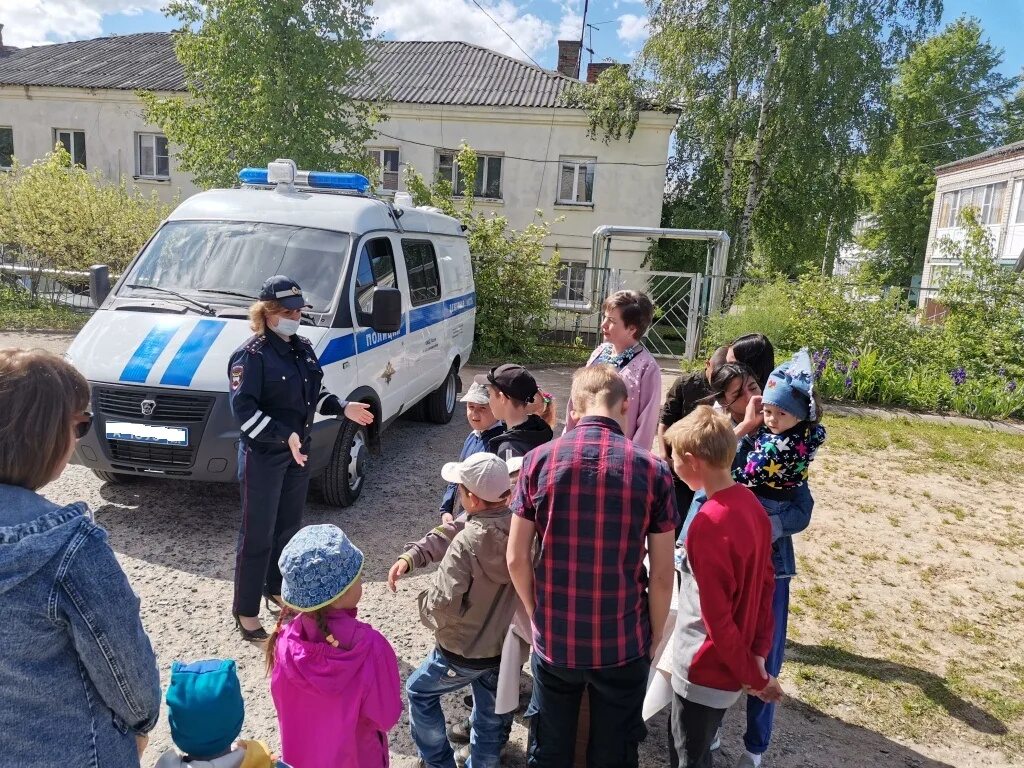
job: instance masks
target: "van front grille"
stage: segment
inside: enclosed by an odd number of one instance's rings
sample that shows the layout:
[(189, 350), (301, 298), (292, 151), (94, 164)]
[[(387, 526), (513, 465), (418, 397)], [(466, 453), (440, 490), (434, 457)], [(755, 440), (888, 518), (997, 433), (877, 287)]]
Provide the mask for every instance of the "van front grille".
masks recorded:
[[(96, 387), (93, 393), (99, 410), (104, 416), (130, 420), (134, 422), (187, 424), (204, 423), (214, 401), (213, 397), (203, 395), (176, 393), (158, 390), (149, 392), (135, 388), (118, 388)], [(143, 401), (151, 401), (155, 404), (150, 415), (146, 415), (143, 410)]]

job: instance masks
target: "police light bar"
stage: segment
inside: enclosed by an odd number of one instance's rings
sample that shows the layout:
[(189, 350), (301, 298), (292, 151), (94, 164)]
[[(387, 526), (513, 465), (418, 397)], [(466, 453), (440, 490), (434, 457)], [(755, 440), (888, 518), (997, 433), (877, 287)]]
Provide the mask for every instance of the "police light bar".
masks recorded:
[(370, 182), (364, 175), (346, 172), (306, 171), (297, 171), (293, 162), (289, 160), (278, 160), (269, 164), (267, 168), (243, 168), (237, 176), (242, 184), (267, 186), (280, 184), (289, 185), (293, 183), (311, 188), (340, 190), (366, 194), (370, 187)]

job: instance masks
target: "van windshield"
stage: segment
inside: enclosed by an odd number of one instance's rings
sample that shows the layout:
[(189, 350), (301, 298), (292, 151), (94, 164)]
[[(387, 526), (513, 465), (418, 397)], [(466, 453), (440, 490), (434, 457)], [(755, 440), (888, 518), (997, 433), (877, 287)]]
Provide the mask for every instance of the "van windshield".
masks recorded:
[(350, 240), (347, 234), (311, 228), (253, 222), (213, 221), (174, 221), (164, 225), (145, 248), (118, 293), (119, 297), (151, 297), (156, 294), (149, 287), (171, 291), (209, 303), (230, 304), (248, 304), (246, 297), (257, 297), (264, 279), (280, 274), (290, 277), (302, 287), (304, 297), (315, 313), (329, 310), (348, 253)]

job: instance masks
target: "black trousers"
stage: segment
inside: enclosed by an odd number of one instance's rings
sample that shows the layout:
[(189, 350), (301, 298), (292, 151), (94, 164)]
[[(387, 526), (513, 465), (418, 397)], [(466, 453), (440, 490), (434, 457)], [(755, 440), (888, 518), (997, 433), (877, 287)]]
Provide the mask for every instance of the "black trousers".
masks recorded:
[(649, 658), (643, 657), (620, 667), (596, 669), (570, 669), (548, 664), (534, 652), (531, 663), (534, 681), (533, 694), (527, 713), (530, 719), (528, 765), (532, 768), (572, 768), (581, 696), (585, 688), (589, 688), (590, 732), (587, 755), (587, 768), (635, 768), (638, 764), (638, 745), (648, 734), (642, 718), (642, 707), (650, 664)]
[(713, 708), (689, 701), (673, 692), (669, 739), (670, 768), (711, 768), (713, 764), (713, 754), (710, 749), (717, 731), (721, 724), (726, 710)]
[(236, 552), (233, 613), (244, 616), (258, 616), (262, 596), (280, 594), (282, 578), (278, 566), (281, 551), (300, 527), (310, 478), (308, 468), (297, 466), (289, 449), (266, 451), (243, 444), (239, 448), (238, 474), (241, 494), (242, 517)]

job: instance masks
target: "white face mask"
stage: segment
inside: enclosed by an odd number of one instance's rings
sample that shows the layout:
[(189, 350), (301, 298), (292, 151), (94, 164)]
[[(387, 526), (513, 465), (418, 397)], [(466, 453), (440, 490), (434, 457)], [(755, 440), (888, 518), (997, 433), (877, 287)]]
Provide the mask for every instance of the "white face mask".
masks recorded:
[(279, 317), (277, 326), (272, 329), (282, 336), (289, 337), (297, 333), (300, 328), (300, 321), (283, 317)]

